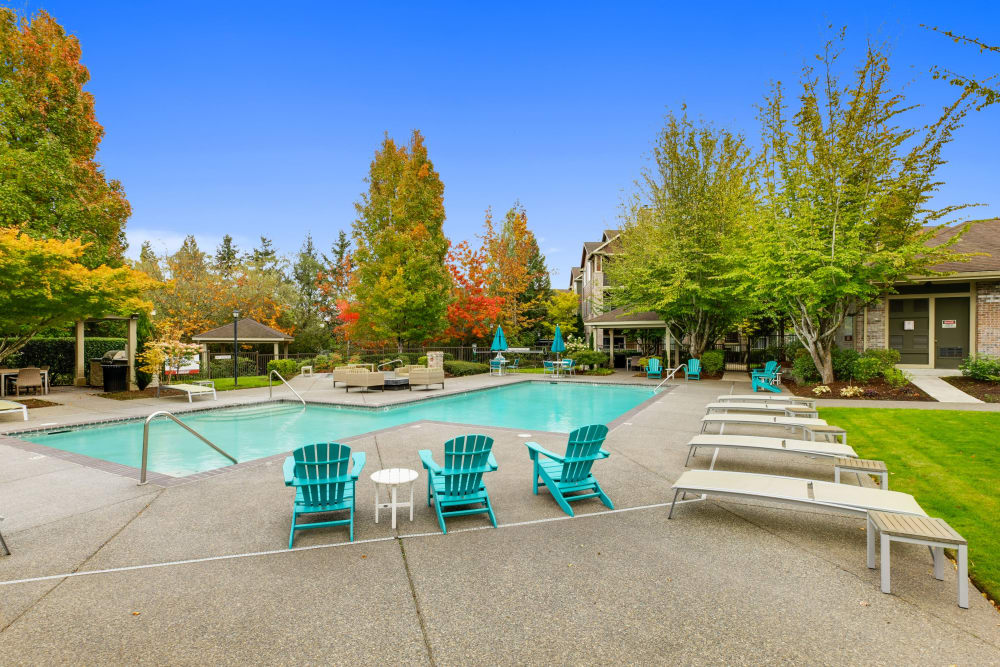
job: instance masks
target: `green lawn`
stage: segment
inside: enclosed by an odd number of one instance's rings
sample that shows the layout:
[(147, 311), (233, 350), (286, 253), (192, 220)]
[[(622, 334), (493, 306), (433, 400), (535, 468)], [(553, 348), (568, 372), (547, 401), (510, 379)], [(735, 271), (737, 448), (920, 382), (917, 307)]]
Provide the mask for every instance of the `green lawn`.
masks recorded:
[(929, 515), (943, 518), (969, 542), (969, 561), (970, 575), (979, 587), (995, 600), (1000, 599), (1000, 445), (1000, 412), (899, 409), (851, 408), (820, 408), (820, 417), (850, 431), (849, 443), (862, 458), (885, 460), (890, 472), (890, 489), (912, 494)]
[[(260, 376), (240, 376), (238, 380), (238, 386), (234, 386), (233, 377), (219, 378), (213, 378), (215, 385), (216, 391), (225, 391), (237, 389), (245, 389), (259, 387), (266, 387), (268, 384), (268, 376), (262, 375)], [(275, 377), (274, 384), (282, 384)]]

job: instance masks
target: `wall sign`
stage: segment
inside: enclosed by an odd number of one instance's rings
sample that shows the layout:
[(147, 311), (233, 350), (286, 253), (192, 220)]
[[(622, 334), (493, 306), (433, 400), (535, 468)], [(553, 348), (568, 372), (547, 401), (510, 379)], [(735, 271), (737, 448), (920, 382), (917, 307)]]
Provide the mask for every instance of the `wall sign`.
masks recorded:
[(915, 328), (915, 321), (911, 320), (904, 320), (903, 325), (903, 329), (906, 330), (914, 330)]
[(949, 320), (941, 320), (941, 329), (952, 329), (957, 328), (957, 320)]

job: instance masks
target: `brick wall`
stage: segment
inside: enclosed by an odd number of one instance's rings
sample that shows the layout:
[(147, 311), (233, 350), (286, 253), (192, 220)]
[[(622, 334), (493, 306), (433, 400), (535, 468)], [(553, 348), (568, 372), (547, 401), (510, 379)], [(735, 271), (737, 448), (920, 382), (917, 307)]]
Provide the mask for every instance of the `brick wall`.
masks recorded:
[(976, 353), (981, 355), (1000, 356), (1000, 282), (979, 282), (976, 286)]
[(885, 333), (887, 324), (886, 320), (887, 316), (884, 299), (880, 299), (867, 307), (867, 330), (865, 333), (865, 340), (862, 349), (885, 349)]

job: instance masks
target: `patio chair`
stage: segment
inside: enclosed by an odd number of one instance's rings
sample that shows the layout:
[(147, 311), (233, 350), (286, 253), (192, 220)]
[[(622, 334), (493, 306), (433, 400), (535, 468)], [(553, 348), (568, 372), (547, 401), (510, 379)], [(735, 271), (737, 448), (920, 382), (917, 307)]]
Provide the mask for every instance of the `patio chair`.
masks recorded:
[(766, 363), (763, 369), (756, 369), (752, 371), (752, 389), (755, 393), (760, 390), (776, 393), (780, 393), (778, 386), (780, 379), (781, 368), (777, 361), (771, 360)]
[(555, 364), (553, 361), (543, 360), (543, 375), (555, 374)]
[(563, 360), (563, 370), (566, 374), (570, 374), (575, 375), (576, 368), (574, 359), (571, 358)]
[(503, 360), (496, 358), (492, 358), (489, 363), (490, 367), (490, 375), (502, 375), (504, 366)]
[(430, 388), (430, 385), (440, 384), (442, 389), (444, 388), (445, 377), (443, 368), (435, 368), (419, 367), (411, 370), (409, 376), (409, 381), (408, 386), (410, 390), (416, 385), (421, 385)]
[[(345, 370), (339, 378), (335, 375), (335, 378), (342, 379), (345, 383), (345, 393), (349, 391), (351, 387), (357, 387), (365, 391), (371, 388), (378, 388), (384, 392), (385, 375), (379, 371), (371, 371), (365, 368), (353, 368)], [(415, 371), (411, 371), (411, 379), (413, 372)]]
[[(448, 441), (444, 444), (444, 466), (437, 465), (430, 450), (420, 450), (418, 454), (424, 467), (428, 472), (427, 502), (429, 506), (433, 503), (442, 532), (447, 533), (445, 517), (487, 513), (493, 526), (497, 526), (496, 518), (485, 486), (482, 479), (484, 473), (497, 470), (498, 465), (491, 451), (494, 440), (486, 435), (464, 435)], [(466, 509), (448, 509), (462, 505)]]
[(609, 429), (603, 424), (580, 427), (569, 434), (567, 449), (564, 456), (557, 455), (534, 442), (526, 442), (533, 465), (533, 494), (538, 495), (538, 480), (542, 480), (560, 507), (570, 516), (575, 516), (569, 502), (598, 497), (607, 508), (614, 509), (614, 506), (591, 473), (593, 462), (611, 456), (602, 446)]
[(902, 492), (790, 477), (750, 473), (710, 470), (689, 470), (684, 472), (673, 486), (675, 492), (668, 517), (671, 518), (679, 495), (683, 493), (694, 493), (735, 498), (761, 499), (805, 506), (817, 506), (855, 516), (865, 517), (868, 511), (883, 511), (920, 516), (928, 516), (912, 496)]
[(659, 358), (652, 357), (648, 359), (647, 364), (646, 375), (648, 379), (662, 379), (662, 366)]
[(16, 384), (16, 395), (20, 396), (22, 389), (32, 389), (35, 394), (41, 393), (43, 387), (43, 383), (40, 369), (36, 367), (28, 367), (19, 369), (18, 373), (14, 380)]
[(519, 372), (520, 365), (520, 357), (514, 359), (513, 363), (509, 364), (507, 368), (507, 372)]
[(13, 413), (21, 413), (24, 421), (28, 421), (28, 410), (25, 405), (13, 401), (5, 400), (0, 400), (0, 414)]
[[(355, 484), (366, 462), (365, 452), (351, 453), (351, 447), (335, 443), (316, 443), (296, 449), (284, 462), (283, 468), (285, 485), (296, 489), (288, 548), (292, 548), (296, 531), (323, 527), (348, 525), (350, 541), (354, 541)], [(344, 510), (349, 510), (349, 518), (299, 524), (296, 519), (303, 514), (338, 512)], [(349, 459), (353, 463), (348, 473), (348, 464)]]
[(700, 360), (692, 357), (683, 368), (685, 372), (685, 380), (691, 379), (700, 380), (700, 369), (701, 367)]

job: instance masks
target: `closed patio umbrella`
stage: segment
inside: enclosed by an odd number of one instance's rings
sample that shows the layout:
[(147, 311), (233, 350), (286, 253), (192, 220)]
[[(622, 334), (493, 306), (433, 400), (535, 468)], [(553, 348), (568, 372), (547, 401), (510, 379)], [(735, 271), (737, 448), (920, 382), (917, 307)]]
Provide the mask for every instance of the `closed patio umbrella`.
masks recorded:
[(553, 342), (551, 347), (551, 351), (557, 353), (557, 357), (561, 360), (561, 354), (566, 348), (564, 343), (559, 325), (557, 324), (555, 331)]
[(498, 352), (497, 357), (501, 357), (500, 353), (508, 349), (507, 341), (503, 331), (502, 326), (498, 325), (494, 339), (490, 350)]

